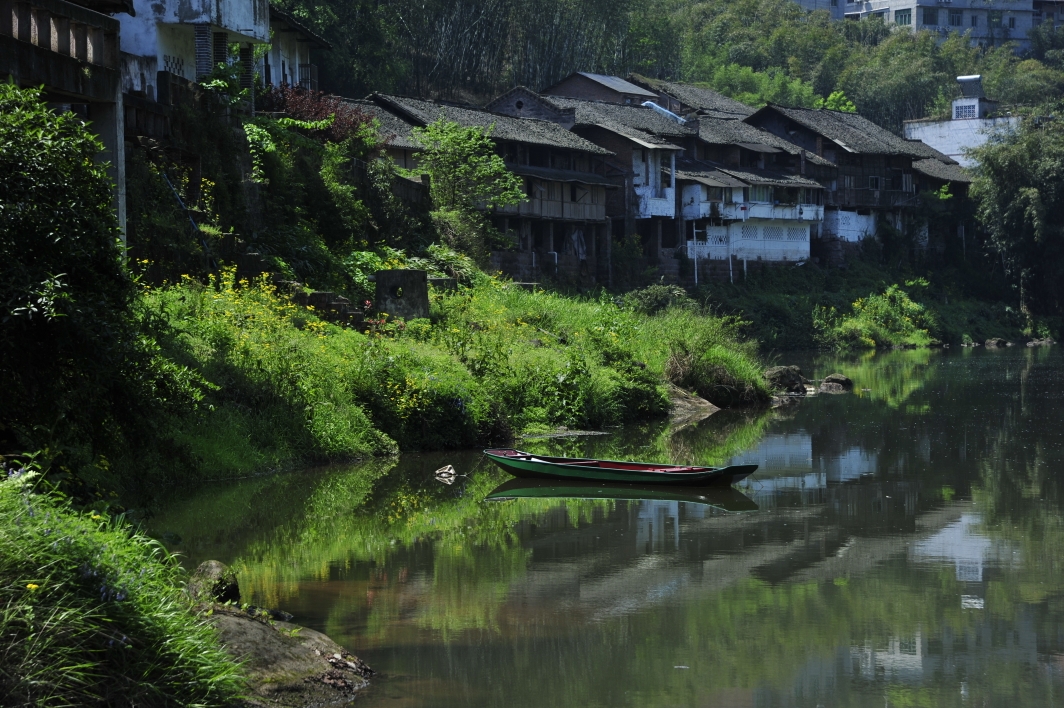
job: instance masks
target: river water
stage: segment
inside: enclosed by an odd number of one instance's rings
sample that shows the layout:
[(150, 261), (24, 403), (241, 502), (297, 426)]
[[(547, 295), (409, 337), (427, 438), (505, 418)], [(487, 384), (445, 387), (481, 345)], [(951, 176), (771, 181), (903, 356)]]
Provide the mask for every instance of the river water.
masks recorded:
[[(291, 611), (298, 623), (325, 632), (379, 671), (359, 706), (825, 706), (1049, 706), (1064, 702), (1064, 354), (1056, 347), (894, 352), (848, 357), (789, 357), (809, 375), (848, 374), (859, 388), (854, 394), (814, 396), (773, 412), (724, 412), (677, 431), (662, 422), (591, 437), (525, 440), (519, 446), (533, 451), (691, 463), (755, 462), (761, 467), (736, 493), (684, 499), (484, 499), (508, 478), (473, 451), (438, 453), (219, 484), (172, 498), (150, 521), (151, 530), (193, 565), (212, 557), (235, 567), (246, 602)], [(462, 475), (452, 487), (435, 481), (433, 471), (448, 463)]]

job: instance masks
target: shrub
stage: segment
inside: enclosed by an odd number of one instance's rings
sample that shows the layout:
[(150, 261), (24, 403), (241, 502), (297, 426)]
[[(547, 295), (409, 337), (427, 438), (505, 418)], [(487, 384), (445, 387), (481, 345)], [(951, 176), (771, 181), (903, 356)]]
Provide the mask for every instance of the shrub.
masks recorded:
[(881, 294), (872, 294), (853, 303), (851, 316), (840, 315), (834, 308), (815, 307), (813, 321), (817, 338), (821, 343), (838, 349), (871, 348), (890, 346), (928, 346), (935, 341), (930, 332), (938, 327), (936, 315), (933, 311), (914, 301), (897, 285), (891, 285)]
[(200, 617), (195, 616), (181, 588), (183, 577), (179, 564), (159, 543), (131, 531), (123, 522), (73, 511), (60, 501), (28, 491), (33, 474), (4, 468), (0, 495), (0, 579), (0, 701), (5, 705), (85, 705), (220, 706), (233, 704), (242, 688), (237, 666), (222, 649), (212, 628)]
[(655, 284), (642, 289), (631, 291), (624, 296), (624, 301), (636, 311), (646, 314), (652, 314), (673, 307), (691, 309), (697, 307), (697, 303), (691, 298), (683, 288), (677, 285)]

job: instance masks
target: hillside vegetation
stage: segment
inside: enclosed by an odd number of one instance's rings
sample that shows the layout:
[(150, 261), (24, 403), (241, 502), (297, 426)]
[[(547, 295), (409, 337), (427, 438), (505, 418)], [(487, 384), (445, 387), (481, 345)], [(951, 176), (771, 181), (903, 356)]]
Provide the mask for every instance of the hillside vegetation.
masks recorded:
[(325, 90), (356, 97), (375, 91), (480, 101), (518, 84), (539, 90), (578, 70), (625, 76), (633, 71), (650, 77), (700, 83), (756, 106), (768, 101), (809, 106), (839, 90), (852, 100), (861, 114), (889, 128), (900, 131), (901, 121), (943, 112), (954, 95), (956, 75), (982, 73), (989, 94), (1002, 102), (1036, 104), (1059, 97), (1064, 84), (1064, 31), (1045, 24), (1035, 30), (1031, 55), (1018, 58), (1006, 42), (984, 49), (973, 49), (964, 35), (955, 33), (942, 43), (937, 33), (897, 28), (877, 18), (861, 21), (832, 22), (826, 11), (809, 12), (789, 0), (665, 0), (606, 2), (599, 0), (463, 0), (453, 1), (283, 0), (280, 4), (325, 36), (334, 48), (320, 55)]

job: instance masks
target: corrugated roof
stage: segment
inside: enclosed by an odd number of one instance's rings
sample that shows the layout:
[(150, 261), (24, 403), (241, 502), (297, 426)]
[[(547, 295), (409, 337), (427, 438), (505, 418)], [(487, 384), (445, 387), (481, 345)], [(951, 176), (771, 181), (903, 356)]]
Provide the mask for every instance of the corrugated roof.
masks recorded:
[(969, 184), (972, 180), (971, 176), (959, 164), (947, 164), (933, 158), (929, 158), (913, 162), (913, 168), (917, 171), (933, 178), (945, 181)]
[(608, 126), (606, 125), (618, 125), (639, 131), (650, 136), (661, 136), (680, 138), (690, 135), (696, 131), (697, 126), (693, 124), (681, 124), (665, 116), (653, 109), (641, 106), (622, 105), (602, 102), (551, 96), (549, 101), (561, 107), (575, 109), (576, 124)]
[(717, 117), (739, 119), (754, 114), (754, 109), (740, 102), (722, 95), (712, 90), (694, 85), (653, 79), (636, 74), (630, 74), (629, 79), (635, 83), (668, 95), (697, 111), (710, 113)]
[(656, 95), (641, 87), (627, 81), (619, 77), (585, 72), (574, 72), (577, 74), (602, 85), (614, 91), (621, 93), (642, 96), (649, 98), (656, 98)]
[(386, 106), (387, 110), (399, 112), (404, 118), (420, 125), (427, 125), (442, 117), (466, 127), (492, 128), (491, 138), (579, 151), (602, 155), (612, 155), (613, 153), (584, 139), (555, 123), (528, 118), (516, 118), (475, 109), (444, 104), (414, 98), (380, 94), (373, 94), (370, 99), (379, 105)]
[(909, 141), (898, 136), (857, 114), (823, 109), (791, 108), (770, 104), (757, 112), (774, 111), (780, 113), (797, 123), (828, 138), (849, 152), (861, 154), (901, 155), (917, 158), (935, 158), (947, 163), (956, 163), (952, 159), (919, 141)]

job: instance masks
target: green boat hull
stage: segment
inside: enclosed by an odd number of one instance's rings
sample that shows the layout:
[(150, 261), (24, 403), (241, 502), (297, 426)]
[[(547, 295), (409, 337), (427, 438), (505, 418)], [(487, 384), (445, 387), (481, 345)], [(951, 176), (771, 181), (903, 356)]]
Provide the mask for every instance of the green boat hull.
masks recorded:
[(526, 479), (511, 479), (498, 487), (485, 497), (490, 501), (503, 501), (515, 499), (592, 499), (673, 501), (706, 505), (732, 512), (755, 511), (759, 508), (756, 503), (735, 489), (720, 486), (684, 487), (676, 485), (646, 485), (615, 483), (594, 483), (577, 480)]
[(672, 465), (578, 458), (562, 458), (533, 455), (514, 450), (485, 450), (484, 454), (510, 474), (523, 478), (665, 485), (691, 486), (714, 485), (731, 485), (750, 475), (757, 469), (757, 465), (741, 465), (717, 468), (707, 467), (685, 467)]

